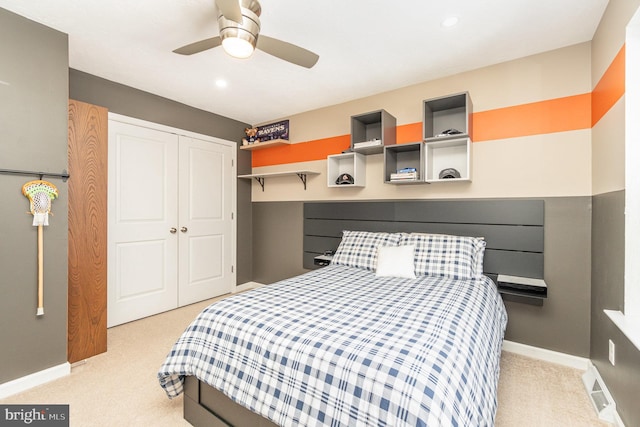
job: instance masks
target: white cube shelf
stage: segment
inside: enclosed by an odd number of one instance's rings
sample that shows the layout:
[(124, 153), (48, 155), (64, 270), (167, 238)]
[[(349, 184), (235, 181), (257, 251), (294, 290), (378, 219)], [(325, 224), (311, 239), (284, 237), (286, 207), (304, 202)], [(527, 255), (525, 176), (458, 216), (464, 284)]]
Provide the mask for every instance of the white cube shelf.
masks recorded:
[[(337, 187), (341, 188), (350, 187), (364, 187), (366, 180), (366, 163), (364, 154), (353, 152), (345, 153), (327, 156), (327, 183), (328, 187)], [(354, 179), (354, 184), (335, 184), (342, 174), (350, 174)]]
[[(471, 181), (471, 142), (469, 137), (456, 139), (449, 139), (445, 141), (440, 141), (426, 142), (426, 169), (426, 182), (444, 182), (467, 181)], [(440, 172), (449, 168), (455, 168), (460, 174), (460, 178), (439, 179)]]

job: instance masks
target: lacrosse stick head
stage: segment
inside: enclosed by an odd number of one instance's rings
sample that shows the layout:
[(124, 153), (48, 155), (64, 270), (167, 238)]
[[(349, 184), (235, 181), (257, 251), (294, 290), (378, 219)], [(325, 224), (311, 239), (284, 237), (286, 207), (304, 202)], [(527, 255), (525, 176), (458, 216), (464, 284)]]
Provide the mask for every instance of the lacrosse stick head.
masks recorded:
[(51, 201), (58, 196), (57, 188), (52, 183), (41, 180), (36, 180), (25, 183), (22, 189), (22, 193), (30, 200), (30, 213), (34, 215), (33, 226), (48, 225), (48, 215), (51, 211)]

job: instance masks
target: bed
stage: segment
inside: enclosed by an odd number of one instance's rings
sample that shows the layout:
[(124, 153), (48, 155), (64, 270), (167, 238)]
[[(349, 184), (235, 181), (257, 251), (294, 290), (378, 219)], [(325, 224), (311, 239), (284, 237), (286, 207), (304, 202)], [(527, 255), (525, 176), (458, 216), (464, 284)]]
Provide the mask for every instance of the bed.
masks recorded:
[(479, 238), (411, 233), (345, 231), (337, 251), (329, 266), (215, 302), (201, 312), (174, 345), (158, 372), (159, 382), (171, 399), (185, 391), (185, 418), (195, 425), (365, 426), (492, 426), (496, 412), (500, 354), (507, 318), (504, 305), (494, 283), (481, 272), (485, 242)]

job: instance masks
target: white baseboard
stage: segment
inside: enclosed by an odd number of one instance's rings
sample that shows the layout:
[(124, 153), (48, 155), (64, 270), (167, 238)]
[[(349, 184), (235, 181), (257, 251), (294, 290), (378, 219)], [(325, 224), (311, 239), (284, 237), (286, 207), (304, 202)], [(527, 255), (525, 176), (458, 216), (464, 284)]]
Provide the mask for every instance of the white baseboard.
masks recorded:
[(590, 360), (587, 358), (580, 357), (532, 346), (527, 345), (506, 340), (504, 339), (502, 349), (505, 351), (561, 365), (585, 371), (587, 370), (590, 364)]
[(241, 292), (248, 290), (257, 288), (265, 285), (262, 284), (257, 282), (247, 282), (240, 285), (237, 285), (234, 291), (234, 293)]
[(69, 362), (64, 363), (11, 381), (1, 384), (0, 385), (0, 399), (2, 399), (21, 392), (63, 377), (69, 375), (71, 370)]

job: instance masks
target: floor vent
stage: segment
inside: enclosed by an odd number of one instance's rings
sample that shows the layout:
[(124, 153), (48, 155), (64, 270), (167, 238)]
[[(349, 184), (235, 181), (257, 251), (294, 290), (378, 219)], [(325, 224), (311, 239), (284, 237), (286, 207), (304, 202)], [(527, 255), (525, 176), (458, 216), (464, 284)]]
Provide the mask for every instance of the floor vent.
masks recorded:
[(624, 427), (616, 411), (616, 406), (614, 401), (604, 383), (598, 371), (594, 365), (590, 364), (588, 370), (583, 374), (582, 379), (591, 401), (600, 419), (606, 422), (608, 422), (619, 427)]

